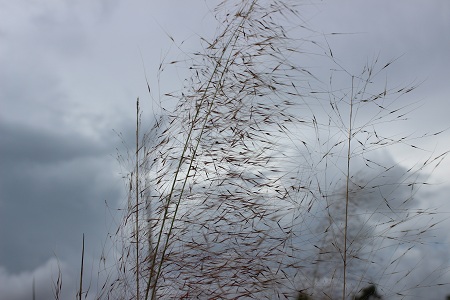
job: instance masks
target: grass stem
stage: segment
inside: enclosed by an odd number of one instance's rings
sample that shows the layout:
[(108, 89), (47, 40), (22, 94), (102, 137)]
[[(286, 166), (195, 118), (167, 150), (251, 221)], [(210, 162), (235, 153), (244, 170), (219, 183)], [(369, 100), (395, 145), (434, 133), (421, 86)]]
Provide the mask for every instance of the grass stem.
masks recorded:
[(350, 178), (350, 170), (351, 152), (352, 130), (353, 106), (353, 75), (352, 77), (352, 91), (350, 97), (350, 102), (349, 123), (347, 145), (347, 167), (346, 180), (345, 215), (344, 238), (344, 242), (343, 265), (343, 281), (342, 300), (345, 300), (346, 293), (347, 269), (347, 243), (348, 225), (349, 203)]
[(136, 298), (137, 300), (141, 297), (139, 296), (140, 290), (139, 284), (140, 276), (140, 258), (139, 249), (140, 245), (139, 240), (139, 149), (139, 137), (140, 117), (139, 98), (137, 98), (136, 105), (136, 138), (135, 167), (135, 196), (136, 200), (135, 209), (135, 232), (136, 254)]

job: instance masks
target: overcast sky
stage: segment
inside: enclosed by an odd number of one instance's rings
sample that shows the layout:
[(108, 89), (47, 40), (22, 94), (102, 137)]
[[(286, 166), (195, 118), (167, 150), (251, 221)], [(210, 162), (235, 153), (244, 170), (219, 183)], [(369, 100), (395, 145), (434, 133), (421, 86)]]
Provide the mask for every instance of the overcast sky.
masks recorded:
[[(68, 1), (40, 0), (0, 0), (0, 299), (30, 299), (33, 277), (36, 281), (37, 299), (51, 299), (51, 278), (57, 278), (57, 259), (63, 271), (63, 288), (66, 299), (73, 299), (79, 266), (82, 234), (86, 235), (86, 251), (89, 266), (95, 269), (95, 260), (99, 258), (102, 243), (108, 231), (115, 231), (105, 201), (113, 208), (124, 198), (124, 184), (121, 179), (121, 169), (116, 159), (116, 148), (123, 152), (121, 140), (114, 131), (123, 132), (125, 139), (133, 134), (135, 101), (141, 96), (145, 113), (151, 119), (152, 101), (146, 90), (145, 73), (150, 81), (155, 99), (161, 93), (182, 88), (183, 70), (162, 77), (158, 86), (157, 68), (165, 56), (175, 59), (181, 54), (169, 35), (188, 52), (200, 50), (199, 36), (212, 37), (216, 26), (209, 10), (212, 3), (203, 1), (93, 0)], [(303, 16), (308, 25), (319, 33), (343, 32), (356, 34), (329, 36), (328, 41), (339, 61), (355, 72), (376, 55), (386, 61), (400, 56), (389, 73), (389, 79), (401, 85), (424, 81), (411, 97), (415, 101), (421, 100), (423, 105), (409, 116), (416, 121), (407, 123), (401, 130), (420, 133), (440, 131), (450, 126), (450, 1), (358, 1), (318, 1), (304, 7)], [(450, 211), (450, 204), (444, 204), (450, 192), (450, 163), (445, 161), (434, 174), (433, 181), (441, 183), (428, 192), (441, 204), (443, 213)], [(448, 131), (435, 140), (424, 140), (421, 145), (438, 153), (450, 148), (450, 136)], [(439, 238), (448, 246), (449, 236), (441, 229)], [(449, 286), (438, 294), (450, 294)], [(399, 159), (403, 154), (392, 152)]]

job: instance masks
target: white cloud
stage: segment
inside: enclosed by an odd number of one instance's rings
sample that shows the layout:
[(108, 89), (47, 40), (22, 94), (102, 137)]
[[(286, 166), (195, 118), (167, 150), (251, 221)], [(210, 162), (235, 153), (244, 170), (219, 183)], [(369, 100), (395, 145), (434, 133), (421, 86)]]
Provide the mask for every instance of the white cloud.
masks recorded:
[(63, 290), (60, 299), (73, 299), (75, 295), (68, 295), (67, 291), (74, 289), (76, 283), (66, 263), (59, 261), (55, 258), (51, 258), (46, 262), (33, 270), (20, 272), (15, 274), (8, 272), (5, 268), (0, 266), (0, 294), (2, 299), (15, 300), (23, 300), (32, 298), (33, 288), (33, 280), (35, 285), (35, 291), (36, 299), (54, 299), (54, 285), (57, 281), (59, 271), (61, 271), (63, 281), (62, 286)]

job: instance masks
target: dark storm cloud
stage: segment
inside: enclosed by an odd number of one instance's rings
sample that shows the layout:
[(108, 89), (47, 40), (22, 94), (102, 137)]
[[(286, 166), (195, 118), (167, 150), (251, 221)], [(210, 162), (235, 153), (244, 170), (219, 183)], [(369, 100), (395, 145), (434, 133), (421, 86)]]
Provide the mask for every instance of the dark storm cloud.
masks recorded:
[[(86, 235), (86, 267), (93, 268), (98, 264), (104, 240), (111, 224), (110, 216), (123, 198), (124, 191), (119, 165), (116, 160), (116, 147), (121, 149), (120, 140), (112, 130), (122, 131), (126, 140), (133, 130), (127, 112), (120, 104), (127, 106), (128, 95), (123, 95), (121, 88), (128, 83), (114, 84), (109, 77), (105, 76), (96, 51), (109, 54), (115, 62), (120, 61), (121, 51), (116, 47), (116, 53), (112, 55), (107, 43), (106, 48), (96, 47), (105, 45), (98, 39), (109, 40), (111, 36), (118, 37), (113, 29), (98, 33), (99, 27), (109, 23), (118, 1), (63, 3), (33, 3), (22, 1), (4, 3), (0, 0), (1, 29), (0, 42), (0, 240), (0, 299), (31, 299), (32, 279), (36, 279), (36, 299), (52, 299), (52, 278), (56, 280), (59, 265), (63, 273), (63, 299), (73, 299), (75, 293), (76, 271), (79, 265), (82, 233)], [(99, 78), (107, 82), (106, 88), (98, 85)], [(120, 74), (116, 67), (112, 67), (115, 73)], [(134, 87), (131, 99), (135, 101)], [(110, 212), (105, 201), (112, 207)]]
[(0, 148), (1, 161), (0, 206), (0, 236), (9, 242), (0, 244), (0, 260), (2, 265), (13, 271), (25, 270), (30, 267), (36, 267), (51, 256), (58, 248), (77, 249), (82, 231), (90, 238), (99, 239), (105, 230), (102, 220), (105, 200), (116, 203), (121, 194), (121, 183), (115, 174), (113, 151), (116, 140), (110, 131), (110, 141), (106, 138), (101, 142), (81, 136), (73, 131), (67, 130), (65, 136), (14, 124), (1, 123), (0, 130), (2, 141)]
[(23, 165), (29, 164), (48, 163), (56, 163), (82, 157), (92, 157), (111, 150), (107, 148), (109, 145), (81, 136), (80, 134), (67, 128), (65, 133), (54, 133), (42, 130), (38, 127), (28, 127), (18, 123), (6, 123), (0, 121), (0, 134), (2, 137), (2, 142), (0, 145), (0, 152), (2, 155), (2, 159), (7, 165), (9, 161)]

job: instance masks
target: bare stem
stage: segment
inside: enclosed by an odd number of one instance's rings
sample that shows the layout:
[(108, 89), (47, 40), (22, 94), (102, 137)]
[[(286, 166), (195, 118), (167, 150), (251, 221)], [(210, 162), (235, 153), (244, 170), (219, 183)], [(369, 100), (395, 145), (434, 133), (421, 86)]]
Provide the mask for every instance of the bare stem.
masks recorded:
[(80, 277), (80, 282), (78, 295), (80, 300), (82, 299), (82, 282), (83, 278), (84, 264), (84, 255), (85, 243), (84, 238), (84, 234), (83, 232), (82, 243), (82, 253), (81, 260)]
[(343, 283), (342, 300), (345, 300), (346, 290), (346, 283), (347, 261), (347, 244), (348, 222), (348, 218), (349, 196), (350, 170), (351, 151), (352, 129), (353, 107), (353, 75), (352, 77), (352, 91), (350, 99), (350, 108), (349, 119), (348, 138), (347, 166), (346, 183), (346, 198), (345, 215), (344, 238), (344, 242), (343, 265)]
[(136, 151), (135, 155), (136, 155), (135, 159), (136, 167), (135, 165), (136, 170), (135, 177), (136, 204), (135, 209), (135, 228), (136, 250), (136, 299), (139, 299), (139, 290), (140, 292), (139, 283), (139, 112), (140, 114), (139, 107), (139, 98), (137, 98), (136, 107)]

